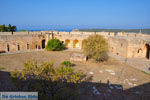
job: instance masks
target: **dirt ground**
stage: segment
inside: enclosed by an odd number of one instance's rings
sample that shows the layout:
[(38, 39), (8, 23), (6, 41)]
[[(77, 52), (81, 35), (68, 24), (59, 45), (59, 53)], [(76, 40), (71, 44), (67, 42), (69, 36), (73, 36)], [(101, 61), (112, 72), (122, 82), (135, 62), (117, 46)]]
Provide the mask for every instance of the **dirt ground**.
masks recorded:
[[(95, 63), (94, 61), (80, 62), (71, 62), (76, 65), (72, 68), (77, 71), (80, 70), (86, 74), (88, 76), (92, 76), (92, 78), (91, 82), (96, 83), (100, 82), (101, 83), (105, 84), (109, 82), (109, 84), (118, 84), (122, 86), (123, 90), (127, 90), (131, 88), (137, 87), (146, 84), (148, 84), (148, 88), (150, 85), (150, 75), (143, 72), (131, 66), (121, 62), (112, 58), (109, 58), (109, 60), (105, 62), (99, 63)], [(5, 71), (9, 72), (14, 70), (15, 69), (21, 70), (23, 67), (23, 63), (30, 59), (34, 59), (33, 58), (38, 61), (38, 63), (45, 61), (45, 62), (52, 61), (55, 63), (55, 66), (59, 66), (59, 65), (62, 61), (69, 60), (70, 55), (74, 52), (72, 51), (58, 51), (54, 52), (42, 51), (37, 51), (35, 52), (31, 52), (19, 54), (1, 55), (0, 58), (0, 67), (4, 69), (2, 70)], [(6, 76), (2, 75), (0, 76), (0, 80), (4, 79), (5, 78), (2, 78)], [(145, 92), (148, 93), (145, 95), (150, 95), (150, 90)], [(98, 90), (100, 90), (99, 88)], [(139, 92), (138, 90), (137, 92)], [(146, 98), (145, 100), (147, 100)]]

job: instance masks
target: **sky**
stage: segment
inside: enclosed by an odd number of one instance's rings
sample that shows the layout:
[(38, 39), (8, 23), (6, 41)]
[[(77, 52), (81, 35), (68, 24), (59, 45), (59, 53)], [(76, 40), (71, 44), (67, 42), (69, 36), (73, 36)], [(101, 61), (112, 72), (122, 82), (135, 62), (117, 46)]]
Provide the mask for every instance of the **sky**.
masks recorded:
[(150, 28), (150, 0), (0, 0), (0, 24), (6, 24), (4, 25), (12, 24), (17, 26), (21, 29), (26, 28), (58, 28), (110, 28), (108, 29), (113, 28), (117, 29), (121, 28), (125, 29), (132, 28)]

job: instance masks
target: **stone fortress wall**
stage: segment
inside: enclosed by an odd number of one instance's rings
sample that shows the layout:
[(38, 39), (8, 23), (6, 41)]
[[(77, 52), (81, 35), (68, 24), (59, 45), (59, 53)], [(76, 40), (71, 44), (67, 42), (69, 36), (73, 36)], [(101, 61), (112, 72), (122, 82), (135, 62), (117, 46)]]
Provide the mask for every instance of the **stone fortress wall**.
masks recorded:
[(116, 33), (112, 32), (75, 32), (77, 31), (67, 32), (49, 31), (41, 31), (37, 32), (14, 32), (14, 34), (12, 36), (11, 32), (0, 32), (0, 53), (15, 52), (26, 51), (33, 50), (44, 49), (46, 45), (48, 40), (52, 38), (56, 38), (60, 40), (64, 43), (66, 44), (67, 48), (76, 49), (82, 49), (83, 43), (84, 45), (84, 40), (90, 35), (98, 34), (104, 36), (108, 41), (109, 47), (109, 51), (113, 53), (114, 54), (128, 58), (145, 58), (149, 59), (150, 57), (150, 35), (138, 33), (130, 33), (120, 32)]
[(14, 32), (14, 35), (11, 34), (11, 32), (0, 32), (0, 53), (18, 52), (23, 51), (27, 51), (35, 49), (37, 49), (46, 48), (41, 46), (43, 45), (41, 44), (42, 42), (45, 43), (46, 41), (46, 35), (40, 33), (32, 32), (30, 34), (27, 32)]

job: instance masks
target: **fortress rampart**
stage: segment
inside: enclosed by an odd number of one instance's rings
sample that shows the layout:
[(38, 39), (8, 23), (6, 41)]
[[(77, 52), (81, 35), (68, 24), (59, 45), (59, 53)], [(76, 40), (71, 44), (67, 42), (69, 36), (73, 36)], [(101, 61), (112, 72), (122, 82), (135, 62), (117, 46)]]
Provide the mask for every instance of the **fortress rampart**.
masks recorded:
[(130, 33), (120, 32), (116, 33), (112, 32), (74, 32), (76, 31), (68, 32), (49, 31), (41, 31), (37, 32), (14, 32), (13, 36), (11, 33), (12, 32), (0, 32), (0, 53), (15, 52), (33, 50), (44, 49), (46, 45), (48, 40), (52, 38), (56, 38), (60, 40), (64, 43), (66, 44), (67, 48), (76, 49), (82, 49), (83, 43), (84, 45), (84, 40), (89, 37), (89, 35), (99, 34), (100, 35), (107, 39), (109, 46), (109, 52), (111, 52), (117, 55), (122, 56), (128, 58), (135, 58), (139, 57), (141, 58), (145, 58), (149, 59), (150, 57), (150, 35), (138, 33)]

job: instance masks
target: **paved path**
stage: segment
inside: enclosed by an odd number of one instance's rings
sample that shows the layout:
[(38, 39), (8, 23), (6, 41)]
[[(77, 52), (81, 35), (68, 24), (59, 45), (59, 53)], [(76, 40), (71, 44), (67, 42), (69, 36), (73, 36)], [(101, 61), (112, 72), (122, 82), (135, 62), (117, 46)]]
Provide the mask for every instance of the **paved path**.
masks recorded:
[(109, 57), (110, 56), (114, 58), (123, 62), (127, 61), (126, 62), (126, 63), (136, 68), (141, 70), (150, 74), (150, 60), (142, 58), (130, 58), (126, 59), (126, 58), (115, 55), (111, 53), (109, 53)]

